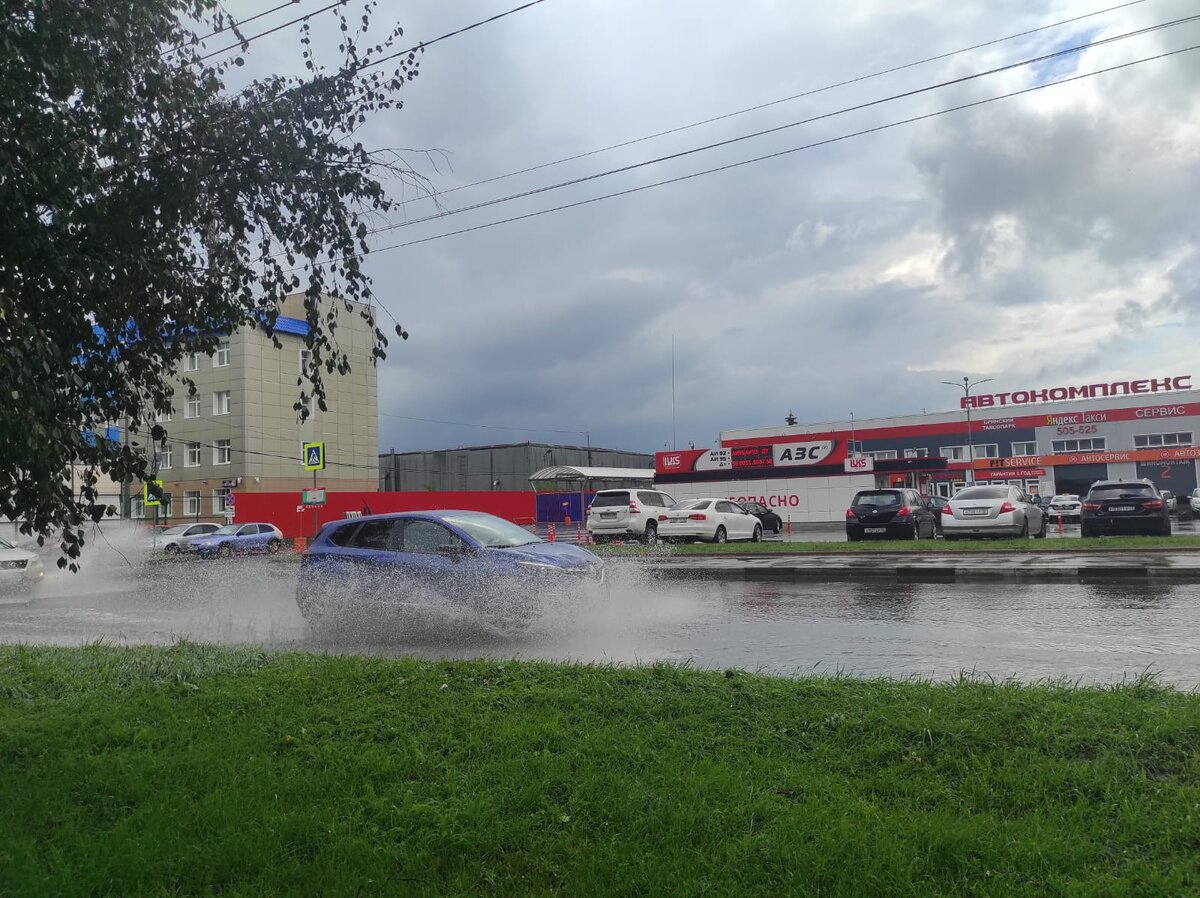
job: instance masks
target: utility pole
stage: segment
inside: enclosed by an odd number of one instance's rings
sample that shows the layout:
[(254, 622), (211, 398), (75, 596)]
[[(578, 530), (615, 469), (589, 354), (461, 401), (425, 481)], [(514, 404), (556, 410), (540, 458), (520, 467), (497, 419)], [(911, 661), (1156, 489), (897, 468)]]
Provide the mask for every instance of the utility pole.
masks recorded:
[(962, 388), (964, 392), (964, 403), (966, 411), (966, 428), (968, 448), (968, 464), (966, 480), (967, 485), (973, 485), (975, 481), (971, 413), (970, 390), (983, 383), (990, 382), (992, 378), (985, 378), (972, 382), (965, 375), (960, 382), (940, 382), (946, 385)]

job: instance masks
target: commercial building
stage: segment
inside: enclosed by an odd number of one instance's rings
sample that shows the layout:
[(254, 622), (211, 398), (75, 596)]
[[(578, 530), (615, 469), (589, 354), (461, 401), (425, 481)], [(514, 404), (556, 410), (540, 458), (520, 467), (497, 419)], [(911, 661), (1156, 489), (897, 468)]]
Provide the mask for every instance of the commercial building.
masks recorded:
[(677, 499), (713, 495), (758, 499), (794, 523), (840, 521), (856, 489), (905, 486), (948, 497), (971, 482), (1009, 482), (1038, 494), (1083, 493), (1098, 479), (1148, 479), (1177, 495), (1188, 495), (1197, 485), (1198, 436), (1200, 432), (1200, 391), (1192, 390), (1190, 376), (970, 396), (960, 410), (944, 413), (721, 432), (716, 449), (656, 453), (656, 483)]
[[(377, 371), (373, 363), (374, 334), (370, 308), (356, 304), (349, 313), (340, 304), (334, 341), (349, 356), (352, 373), (324, 375), (328, 412), (309, 401), (310, 416), (302, 423), (295, 407), (302, 390), (309, 394), (303, 374), (307, 361), (304, 297), (298, 294), (284, 298), (275, 327), (278, 349), (262, 329), (242, 328), (229, 335), (212, 356), (188, 355), (175, 379), (175, 403), (172, 413), (157, 418), (168, 434), (166, 445), (149, 448), (151, 466), (170, 498), (165, 510), (144, 507), (141, 484), (134, 484), (129, 513), (133, 518), (167, 518), (171, 523), (195, 519), (221, 521), (232, 514), (230, 493), (296, 491), (313, 486), (313, 475), (304, 471), (301, 457), (303, 443), (324, 442), (326, 465), (317, 478), (318, 485), (338, 490), (375, 491), (378, 483)], [(181, 381), (186, 376), (196, 383), (193, 395)]]
[(380, 454), (378, 458), (380, 491), (494, 491), (531, 489), (530, 476), (542, 469), (554, 466), (577, 466), (652, 469), (655, 457), (650, 454), (592, 447), (525, 442), (464, 447), (454, 449)]

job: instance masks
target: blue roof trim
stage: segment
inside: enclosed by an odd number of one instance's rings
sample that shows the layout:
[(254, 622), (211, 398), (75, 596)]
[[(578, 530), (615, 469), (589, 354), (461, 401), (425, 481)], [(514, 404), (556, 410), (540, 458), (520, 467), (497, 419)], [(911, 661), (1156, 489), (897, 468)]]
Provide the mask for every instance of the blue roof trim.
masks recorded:
[(310, 328), (306, 320), (295, 318), (280, 316), (276, 320), (274, 326), (275, 331), (281, 333), (299, 336), (308, 336)]

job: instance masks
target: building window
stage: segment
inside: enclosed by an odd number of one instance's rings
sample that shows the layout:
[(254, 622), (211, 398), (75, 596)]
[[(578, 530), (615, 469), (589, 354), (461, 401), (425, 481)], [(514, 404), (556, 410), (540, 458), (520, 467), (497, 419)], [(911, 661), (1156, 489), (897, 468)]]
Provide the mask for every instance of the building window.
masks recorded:
[(213, 416), (230, 415), (230, 403), (231, 391), (227, 390), (212, 393)]
[(214, 441), (212, 448), (213, 450), (213, 465), (226, 465), (231, 463), (231, 440), (227, 439)]
[(904, 450), (904, 457), (909, 459), (914, 458), (924, 458), (929, 456), (929, 448), (910, 448)]
[(130, 508), (129, 513), (131, 519), (143, 519), (145, 515), (144, 499), (136, 497), (130, 499)]
[(214, 368), (227, 367), (230, 363), (230, 345), (228, 341), (222, 341), (218, 346), (214, 356)]
[(193, 352), (184, 355), (184, 372), (194, 372), (199, 370), (200, 364), (200, 356), (198, 352)]
[(184, 415), (185, 419), (191, 419), (200, 417), (200, 400), (199, 396), (192, 396), (187, 398)]
[(173, 410), (165, 412), (156, 412), (155, 417), (156, 423), (168, 423), (172, 421), (173, 414)]
[(897, 450), (877, 450), (868, 452), (867, 451), (866, 455), (876, 460), (893, 460), (897, 458)]
[(951, 461), (965, 461), (967, 458), (967, 448), (964, 444), (963, 446), (945, 446), (940, 448), (940, 455)]
[(187, 516), (199, 516), (201, 512), (201, 493), (197, 490), (189, 490), (184, 493), (185, 502), (184, 505), (184, 514)]
[(973, 447), (974, 459), (999, 458), (999, 444), (974, 444)]
[(227, 510), (231, 510), (227, 504), (227, 499), (231, 491), (229, 488), (215, 488), (212, 493), (212, 514), (224, 514)]
[(169, 445), (158, 449), (158, 470), (168, 470), (172, 468), (173, 455), (171, 446)]
[(184, 467), (198, 467), (201, 462), (201, 444), (198, 442), (189, 442), (187, 445)]
[(863, 443), (860, 441), (852, 440), (848, 442), (848, 450), (850, 454), (863, 454)]
[(1052, 442), (1052, 452), (1056, 454), (1086, 451), (1102, 451), (1106, 449), (1106, 438), (1092, 438), (1088, 439), (1056, 440)]
[(304, 348), (299, 350), (299, 372), (301, 376), (307, 378), (307, 373), (311, 359), (311, 350)]
[(1015, 442), (1011, 444), (1012, 455), (1018, 457), (1033, 456), (1037, 455), (1037, 446), (1036, 442)]
[(1139, 449), (1165, 447), (1187, 447), (1193, 444), (1193, 434), (1189, 432), (1178, 432), (1176, 433), (1144, 434), (1134, 436), (1134, 447)]

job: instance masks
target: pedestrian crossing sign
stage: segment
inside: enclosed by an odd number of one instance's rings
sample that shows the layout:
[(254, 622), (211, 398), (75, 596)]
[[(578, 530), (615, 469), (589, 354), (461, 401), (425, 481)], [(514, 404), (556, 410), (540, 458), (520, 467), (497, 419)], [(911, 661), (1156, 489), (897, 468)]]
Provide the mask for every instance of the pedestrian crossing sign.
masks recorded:
[(143, 505), (147, 507), (159, 506), (162, 502), (164, 496), (163, 481), (157, 479), (144, 482), (143, 487)]
[(309, 442), (303, 444), (302, 460), (305, 471), (311, 471), (322, 470), (326, 468), (325, 457), (325, 446), (323, 442)]

